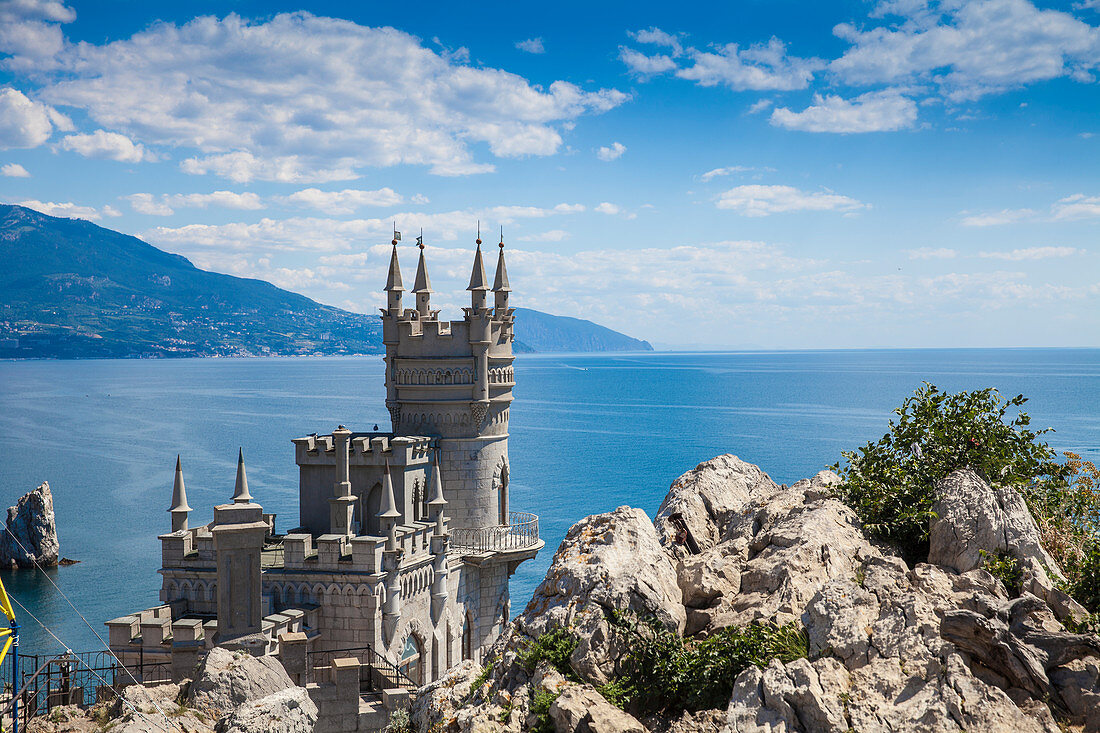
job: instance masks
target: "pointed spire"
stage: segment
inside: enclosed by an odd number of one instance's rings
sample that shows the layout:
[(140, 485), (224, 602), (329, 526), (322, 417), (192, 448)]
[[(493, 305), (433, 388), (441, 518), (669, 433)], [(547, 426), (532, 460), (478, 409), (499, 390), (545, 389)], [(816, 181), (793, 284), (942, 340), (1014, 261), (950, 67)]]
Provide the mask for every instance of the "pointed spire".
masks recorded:
[(172, 504), (168, 511), (172, 513), (172, 532), (187, 528), (187, 516), (191, 509), (187, 501), (180, 457), (178, 454), (177, 459), (173, 489)]
[(469, 284), (467, 290), (471, 291), (482, 290), (486, 291), (490, 290), (487, 280), (483, 263), (482, 253), (480, 247), (480, 238), (478, 242)]
[(438, 456), (436, 456), (433, 465), (433, 470), (430, 489), (430, 497), (428, 501), (428, 506), (439, 507), (442, 512), (442, 506), (446, 505), (447, 503), (443, 495), (443, 490)]
[(385, 289), (387, 291), (404, 291), (398, 259), (398, 255), (396, 243), (394, 243), (389, 268), (388, 277)]
[(501, 232), (501, 240), (499, 244), (500, 249), (493, 289), (494, 292), (511, 292), (505, 261), (503, 235)]
[(381, 504), (378, 516), (381, 519), (398, 519), (401, 515), (396, 506), (394, 492), (389, 463), (387, 459), (385, 465), (382, 486)]
[(427, 274), (424, 251), (424, 245), (421, 243), (418, 266), (413, 289), (413, 293), (428, 293), (432, 292), (430, 280)]
[(243, 457), (243, 449), (239, 449), (238, 461), (234, 494), (232, 498), (234, 503), (250, 503), (252, 499), (248, 488), (247, 479)]

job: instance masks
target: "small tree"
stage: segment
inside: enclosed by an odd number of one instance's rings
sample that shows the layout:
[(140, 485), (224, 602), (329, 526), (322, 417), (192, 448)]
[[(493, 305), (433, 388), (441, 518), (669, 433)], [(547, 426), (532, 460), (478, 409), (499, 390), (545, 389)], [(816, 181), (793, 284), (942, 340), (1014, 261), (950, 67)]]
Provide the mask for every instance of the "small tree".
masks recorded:
[(894, 411), (898, 417), (890, 422), (890, 431), (877, 442), (870, 442), (855, 451), (842, 452), (845, 463), (832, 466), (843, 479), (837, 495), (856, 512), (865, 529), (876, 537), (896, 546), (909, 563), (927, 559), (930, 521), (934, 518), (935, 485), (953, 470), (971, 468), (988, 482), (1021, 487), (1031, 503), (1045, 493), (1028, 488), (1029, 484), (1048, 482), (1064, 485), (1067, 468), (1056, 461), (1054, 451), (1038, 439), (1050, 429), (1031, 431), (1029, 415), (1017, 409), (1027, 401), (1021, 394), (1008, 400), (993, 388), (950, 394), (927, 382)]

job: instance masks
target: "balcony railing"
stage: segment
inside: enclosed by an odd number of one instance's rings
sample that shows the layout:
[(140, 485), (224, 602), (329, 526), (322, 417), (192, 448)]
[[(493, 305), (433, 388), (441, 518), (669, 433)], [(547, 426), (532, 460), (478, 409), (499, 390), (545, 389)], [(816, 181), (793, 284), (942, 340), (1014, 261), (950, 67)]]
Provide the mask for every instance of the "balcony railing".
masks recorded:
[(509, 512), (509, 524), (479, 528), (456, 528), (451, 530), (450, 544), (457, 549), (474, 552), (510, 551), (524, 549), (537, 544), (539, 539), (538, 516), (523, 512)]

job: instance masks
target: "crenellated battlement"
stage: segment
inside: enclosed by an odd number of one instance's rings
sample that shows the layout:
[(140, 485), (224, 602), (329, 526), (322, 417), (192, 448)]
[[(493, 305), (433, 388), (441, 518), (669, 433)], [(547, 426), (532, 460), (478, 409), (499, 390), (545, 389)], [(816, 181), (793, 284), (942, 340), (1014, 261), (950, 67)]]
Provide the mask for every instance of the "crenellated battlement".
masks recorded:
[[(348, 457), (353, 466), (383, 466), (386, 462), (398, 466), (426, 465), (436, 444), (436, 439), (428, 436), (397, 436), (392, 433), (370, 432), (366, 433), (350, 433), (348, 445)], [(292, 439), (296, 452), (296, 459), (299, 464), (336, 464), (336, 440), (333, 434), (324, 435), (314, 434), (309, 436)]]

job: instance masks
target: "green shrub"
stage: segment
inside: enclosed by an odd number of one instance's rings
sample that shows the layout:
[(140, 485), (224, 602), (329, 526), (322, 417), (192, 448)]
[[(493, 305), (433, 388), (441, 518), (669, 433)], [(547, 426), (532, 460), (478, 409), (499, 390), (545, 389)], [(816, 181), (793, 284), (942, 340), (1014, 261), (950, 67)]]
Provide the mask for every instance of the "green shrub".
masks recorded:
[(1007, 400), (991, 388), (953, 394), (943, 392), (927, 382), (895, 410), (898, 419), (890, 421), (890, 431), (877, 442), (870, 442), (855, 451), (842, 452), (845, 463), (832, 466), (842, 477), (837, 496), (854, 510), (867, 532), (895, 546), (910, 564), (927, 559), (929, 528), (937, 483), (957, 468), (970, 468), (989, 482), (1022, 487), (1027, 483), (1062, 482), (1067, 469), (1056, 461), (1054, 451), (1037, 439), (1048, 430), (1032, 431), (1029, 416), (1018, 409), (1027, 401), (1022, 395)]
[(616, 671), (611, 702), (641, 714), (659, 711), (704, 710), (728, 705), (735, 677), (750, 665), (763, 667), (776, 658), (785, 663), (808, 655), (808, 640), (801, 626), (793, 623), (784, 626), (755, 622), (745, 627), (724, 629), (703, 640), (689, 640), (665, 629), (654, 617), (612, 613), (611, 623), (625, 638), (627, 650)]
[(1039, 527), (1043, 545), (1062, 569), (1067, 579), (1063, 589), (1094, 614), (1100, 613), (1100, 471), (1092, 462), (1084, 461), (1076, 454), (1066, 451), (1066, 472), (1062, 481), (1037, 483), (1025, 492), (1031, 510)]
[(388, 723), (384, 730), (384, 733), (412, 733), (412, 728), (409, 713), (406, 708), (400, 708), (393, 711), (390, 715)]
[(525, 646), (517, 655), (517, 660), (529, 673), (533, 673), (538, 664), (542, 661), (547, 661), (560, 673), (565, 677), (573, 681), (580, 681), (569, 665), (569, 660), (578, 643), (577, 639), (565, 629), (558, 629), (543, 634), (533, 641), (528, 641)]
[(531, 730), (535, 733), (553, 733), (554, 727), (549, 715), (550, 707), (560, 694), (551, 693), (544, 690), (540, 690), (533, 693), (530, 706), (530, 712), (537, 717), (537, 721)]
[(991, 554), (983, 550), (978, 550), (982, 558), (981, 567), (1003, 583), (1006, 589), (1012, 597), (1020, 596), (1022, 581), (1022, 572), (1018, 559), (1009, 552), (1001, 550)]

